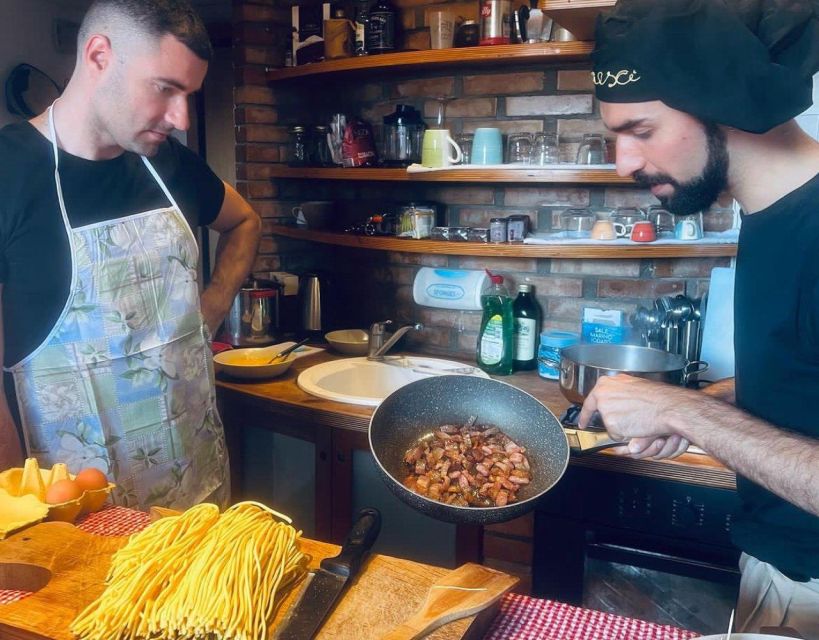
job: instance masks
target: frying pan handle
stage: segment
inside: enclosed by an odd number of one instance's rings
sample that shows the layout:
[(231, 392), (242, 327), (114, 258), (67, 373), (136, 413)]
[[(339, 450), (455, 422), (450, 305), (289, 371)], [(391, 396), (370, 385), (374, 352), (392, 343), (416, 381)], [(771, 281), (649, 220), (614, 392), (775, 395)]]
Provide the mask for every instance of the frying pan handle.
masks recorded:
[(612, 439), (606, 431), (599, 431), (569, 428), (563, 427), (571, 450), (576, 453), (580, 453), (584, 454), (612, 447), (629, 444), (627, 440), (620, 441)]

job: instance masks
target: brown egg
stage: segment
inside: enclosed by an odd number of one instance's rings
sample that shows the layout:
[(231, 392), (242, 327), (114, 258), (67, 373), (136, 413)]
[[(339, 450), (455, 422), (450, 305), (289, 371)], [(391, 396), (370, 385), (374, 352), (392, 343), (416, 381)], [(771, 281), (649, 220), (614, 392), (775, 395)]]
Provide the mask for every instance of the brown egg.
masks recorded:
[(45, 495), (45, 501), (50, 504), (58, 504), (79, 498), (82, 496), (83, 491), (80, 487), (74, 480), (64, 479), (51, 484), (46, 490)]
[(75, 477), (75, 481), (83, 491), (91, 491), (106, 488), (108, 485), (108, 480), (104, 473), (98, 469), (92, 467), (81, 470)]

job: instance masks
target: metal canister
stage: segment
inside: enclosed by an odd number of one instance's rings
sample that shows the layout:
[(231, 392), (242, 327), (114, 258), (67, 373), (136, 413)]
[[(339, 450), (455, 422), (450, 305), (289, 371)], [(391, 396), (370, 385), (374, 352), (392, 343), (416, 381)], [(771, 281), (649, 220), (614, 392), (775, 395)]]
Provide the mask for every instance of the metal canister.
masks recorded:
[(507, 241), (508, 223), (506, 218), (493, 218), (490, 220), (489, 233), (489, 243), (503, 243)]
[(510, 43), (511, 7), (511, 0), (480, 0), (480, 45), (498, 45)]

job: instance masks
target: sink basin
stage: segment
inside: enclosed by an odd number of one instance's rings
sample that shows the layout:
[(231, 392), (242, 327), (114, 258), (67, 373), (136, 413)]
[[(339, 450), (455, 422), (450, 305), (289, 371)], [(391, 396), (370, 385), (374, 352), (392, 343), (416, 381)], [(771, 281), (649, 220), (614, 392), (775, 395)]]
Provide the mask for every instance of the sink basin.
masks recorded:
[(433, 358), (407, 356), (387, 357), (384, 361), (369, 361), (366, 357), (341, 359), (316, 365), (305, 370), (298, 376), (297, 384), (303, 391), (321, 398), (344, 403), (377, 407), (383, 399), (399, 388), (414, 381), (436, 375), (460, 374), (488, 378), (487, 374), (480, 369), (459, 362)]

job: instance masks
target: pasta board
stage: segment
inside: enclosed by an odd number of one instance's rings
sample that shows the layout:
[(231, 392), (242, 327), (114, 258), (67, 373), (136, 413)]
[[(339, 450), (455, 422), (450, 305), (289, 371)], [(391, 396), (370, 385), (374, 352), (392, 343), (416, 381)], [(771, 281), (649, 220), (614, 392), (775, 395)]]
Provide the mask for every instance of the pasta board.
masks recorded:
[[(112, 554), (127, 542), (127, 537), (106, 537), (89, 534), (67, 523), (48, 522), (35, 525), (0, 542), (0, 588), (36, 591), (32, 595), (12, 604), (0, 605), (0, 636), (5, 640), (72, 640), (68, 624), (102, 592)], [(386, 556), (374, 555), (366, 563), (356, 581), (344, 595), (318, 635), (318, 639), (341, 638), (374, 639), (384, 636), (422, 606), (431, 585), (448, 574), (448, 570)], [(432, 640), (481, 638), (491, 621), (492, 611), (480, 615), (452, 622), (429, 635)], [(302, 550), (311, 556), (310, 568), (316, 568), (321, 559), (338, 554), (338, 546), (302, 539)], [(295, 588), (285, 599), (276, 616), (276, 622), (282, 619), (299, 593)]]

